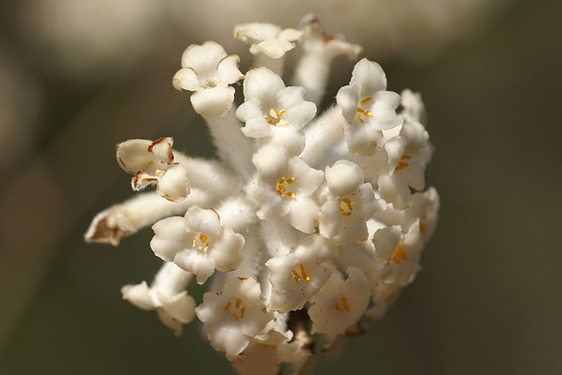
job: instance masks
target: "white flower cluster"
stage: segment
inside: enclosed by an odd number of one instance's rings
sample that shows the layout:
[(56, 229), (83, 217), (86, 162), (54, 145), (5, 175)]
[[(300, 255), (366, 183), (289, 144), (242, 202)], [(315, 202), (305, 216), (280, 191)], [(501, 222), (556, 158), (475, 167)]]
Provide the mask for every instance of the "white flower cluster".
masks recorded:
[[(331, 61), (340, 54), (355, 58), (362, 48), (325, 33), (315, 17), (305, 17), (299, 30), (258, 23), (236, 25), (234, 36), (249, 45), (254, 58), (254, 67), (244, 75), (238, 69), (239, 56), (229, 55), (215, 41), (188, 47), (182, 57), (182, 68), (173, 76), (174, 88), (193, 92), (190, 100), (196, 112), (208, 122), (221, 162), (191, 158), (174, 150), (171, 137), (153, 141), (137, 139), (118, 144), (117, 159), (122, 168), (133, 175), (132, 186), (135, 191), (156, 184), (156, 192), (143, 193), (130, 201), (108, 208), (95, 218), (85, 238), (89, 241), (118, 244), (120, 238), (153, 223), (154, 236), (149, 246), (165, 263), (150, 287), (144, 282), (123, 287), (123, 297), (142, 309), (156, 309), (162, 321), (179, 333), (182, 325), (197, 316), (205, 325), (206, 334), (213, 348), (225, 353), (241, 374), (275, 374), (279, 363), (288, 362), (295, 374), (313, 358), (313, 334), (319, 334), (323, 347), (331, 347), (339, 337), (361, 331), (360, 319), (381, 317), (403, 287), (411, 282), (419, 269), (420, 253), (435, 227), (439, 202), (437, 193), (432, 187), (424, 191), (424, 171), (432, 152), (423, 122), (424, 108), (419, 96), (407, 90), (400, 95), (386, 90), (386, 76), (379, 65), (364, 58), (355, 65), (349, 84), (338, 91), (335, 103), (317, 117), (317, 109), (327, 83)], [(300, 45), (303, 51), (294, 73), (293, 86), (287, 86), (281, 76), (285, 54)], [(214, 275), (200, 305), (185, 291), (194, 274), (197, 284), (204, 284)], [(244, 104), (234, 107), (235, 83), (243, 79)]]

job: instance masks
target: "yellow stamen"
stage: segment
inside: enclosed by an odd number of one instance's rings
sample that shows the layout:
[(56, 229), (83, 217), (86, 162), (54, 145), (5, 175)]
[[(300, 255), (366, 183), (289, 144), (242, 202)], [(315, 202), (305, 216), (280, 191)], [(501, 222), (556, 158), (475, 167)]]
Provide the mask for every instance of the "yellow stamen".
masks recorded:
[(368, 103), (368, 102), (372, 100), (372, 97), (368, 97), (360, 101), (360, 105), (364, 105)]
[(393, 261), (399, 264), (403, 260), (407, 260), (407, 254), (405, 250), (399, 245), (398, 245), (395, 250), (393, 255), (392, 258)]
[(276, 186), (276, 190), (279, 195), (282, 196), (286, 195), (287, 196), (291, 198), (295, 198), (295, 193), (293, 192), (287, 191), (287, 187), (286, 184), (290, 184), (294, 183), (295, 179), (294, 177), (288, 178), (290, 179), (285, 179), (285, 177), (281, 177), (277, 182)]
[(238, 298), (235, 298), (230, 301), (224, 306), (224, 310), (230, 310), (232, 317), (237, 321), (241, 320), (239, 319), (244, 319), (245, 315), (245, 311), (246, 309), (242, 299)]
[(193, 248), (195, 248), (199, 250), (205, 251), (208, 249), (209, 245), (208, 240), (208, 236), (202, 233), (199, 233), (193, 240), (192, 244)]
[(411, 156), (407, 155), (403, 155), (400, 160), (398, 164), (395, 168), (394, 171), (398, 171), (405, 168), (409, 166), (409, 163), (404, 162), (404, 160), (408, 160), (412, 158)]
[(281, 126), (286, 125), (289, 123), (286, 121), (282, 121), (281, 119), (283, 115), (287, 112), (283, 109), (278, 111), (273, 110), (275, 109), (270, 109), (267, 115), (264, 115), (264, 119), (271, 125), (276, 126)]
[(355, 117), (359, 122), (364, 123), (363, 115), (364, 116), (369, 117), (373, 117), (373, 113), (363, 108), (360, 107), (363, 106), (372, 100), (372, 98), (371, 97), (367, 97), (359, 102), (360, 106), (359, 105), (356, 109), (356, 113)]
[(341, 297), (336, 303), (334, 307), (335, 310), (343, 313), (343, 312), (351, 310), (350, 309), (347, 299), (345, 298), (347, 297)]
[(345, 197), (343, 197), (339, 202), (338, 204), (340, 215), (345, 216), (351, 216), (353, 208), (353, 203), (349, 198)]
[(298, 283), (299, 282), (304, 281), (308, 281), (311, 279), (310, 278), (307, 274), (305, 268), (303, 264), (299, 263), (292, 268), (291, 273), (292, 278)]

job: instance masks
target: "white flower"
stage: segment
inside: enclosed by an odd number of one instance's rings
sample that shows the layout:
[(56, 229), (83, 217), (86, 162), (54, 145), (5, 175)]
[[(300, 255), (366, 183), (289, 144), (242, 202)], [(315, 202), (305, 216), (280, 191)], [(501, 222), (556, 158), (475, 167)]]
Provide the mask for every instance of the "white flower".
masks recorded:
[(133, 190), (141, 190), (152, 184), (156, 184), (158, 193), (163, 197), (171, 201), (176, 201), (185, 198), (189, 192), (187, 176), (185, 169), (179, 164), (174, 162), (174, 155), (172, 147), (173, 143), (172, 138), (166, 137), (154, 141), (138, 139), (130, 140), (122, 143), (117, 146), (117, 160), (122, 169), (129, 173), (134, 175), (131, 183)]
[(400, 103), (400, 95), (386, 90), (386, 77), (381, 67), (378, 64), (362, 58), (355, 66), (350, 83), (339, 90), (337, 96), (337, 102), (346, 121), (345, 130), (346, 140), (350, 151), (362, 154), (369, 154), (373, 148), (382, 147), (383, 131), (388, 130), (400, 125), (400, 119), (396, 113), (396, 109)]
[[(174, 87), (196, 92), (190, 97), (194, 108), (206, 121), (220, 160), (213, 161), (191, 158), (173, 150), (171, 137), (156, 141), (132, 140), (118, 146), (119, 164), (134, 176), (133, 187), (137, 190), (154, 183), (158, 191), (115, 205), (96, 216), (86, 235), (86, 240), (117, 244), (120, 238), (153, 224), (154, 236), (150, 245), (155, 255), (168, 262), (150, 287), (145, 283), (123, 287), (124, 297), (143, 309), (156, 309), (164, 323), (176, 329), (193, 318), (193, 310), (202, 323), (212, 346), (233, 362), (240, 375), (279, 374), (279, 364), (285, 362), (290, 373), (302, 373), (314, 362), (313, 346), (319, 339), (328, 350), (343, 342), (343, 337), (362, 333), (361, 317), (382, 317), (403, 287), (412, 281), (420, 268), (420, 255), (436, 226), (440, 198), (434, 188), (425, 189), (424, 172), (432, 151), (424, 124), (424, 111), (420, 96), (404, 90), (402, 96), (386, 90), (386, 76), (379, 65), (364, 58), (355, 65), (350, 84), (338, 90), (337, 103), (315, 118), (316, 104), (322, 101), (332, 58), (343, 53), (355, 59), (360, 47), (326, 34), (314, 17), (305, 17), (301, 31), (284, 30), (269, 24), (241, 24), (234, 33), (252, 46), (255, 67), (248, 72), (243, 86), (244, 102), (237, 106), (233, 103), (235, 87), (229, 86), (241, 78), (237, 56), (229, 56), (214, 42), (189, 47), (183, 55), (182, 68), (174, 78)], [(295, 71), (294, 86), (286, 87), (281, 75), (283, 58), (301, 34), (303, 50)], [(214, 276), (198, 308), (184, 290), (192, 274), (201, 285)]]
[(243, 23), (235, 26), (234, 31), (234, 37), (242, 41), (250, 46), (250, 52), (255, 55), (258, 54), (265, 54), (274, 59), (279, 59), (295, 47), (294, 41), (298, 41), (302, 36), (302, 31), (290, 28), (282, 30), (279, 26), (267, 23)]
[(165, 263), (156, 276), (150, 288), (144, 281), (139, 284), (124, 286), (121, 290), (124, 299), (128, 300), (136, 306), (144, 310), (157, 310), (160, 320), (178, 335), (180, 334), (182, 325), (191, 322), (195, 315), (194, 311), (195, 305), (194, 299), (188, 295), (185, 289), (191, 278), (191, 274), (179, 269), (174, 263)]
[(198, 284), (204, 283), (213, 273), (215, 269), (224, 272), (232, 271), (237, 267), (241, 260), (240, 250), (244, 243), (244, 237), (221, 225), (219, 216), (215, 211), (202, 209), (196, 206), (189, 209), (184, 217), (172, 217), (161, 220), (152, 226), (155, 233), (150, 245), (156, 255), (166, 261), (173, 262), (181, 268), (196, 275)]
[(272, 313), (267, 311), (265, 306), (260, 297), (261, 292), (259, 284), (255, 280), (248, 278), (230, 278), (221, 291), (205, 293), (203, 297), (203, 303), (197, 307), (195, 311), (199, 319), (207, 324), (207, 336), (215, 349), (225, 352), (228, 358), (233, 358), (242, 352), (248, 345), (252, 337), (264, 333), (267, 324), (274, 318)]
[(312, 305), (309, 309), (309, 314), (313, 324), (312, 329), (312, 333), (338, 334), (343, 334), (345, 330), (355, 324), (365, 311), (369, 301), (369, 296), (370, 284), (368, 280), (359, 269), (351, 267), (347, 271), (349, 277), (345, 282), (339, 272), (333, 272), (328, 281), (316, 295), (312, 298)]
[(320, 264), (308, 263), (294, 254), (289, 254), (272, 258), (264, 264), (269, 268), (270, 272), (269, 280), (271, 284), (271, 293), (268, 303), (270, 309), (285, 312), (301, 309), (304, 305), (320, 288), (326, 282), (330, 275), (330, 269)]
[(386, 143), (385, 148), (389, 156), (388, 161), (388, 166), (390, 173), (380, 174), (378, 178), (379, 190), (382, 198), (392, 203), (398, 208), (406, 208), (410, 202), (411, 196), (410, 187), (417, 190), (422, 190), (425, 186), (425, 180), (424, 176), (425, 168), (431, 157), (432, 149), (428, 142), (429, 137), (425, 129), (422, 124), (405, 120), (400, 131), (399, 136), (392, 139)]
[(312, 233), (318, 217), (319, 206), (310, 197), (321, 184), (323, 177), (323, 172), (314, 169), (309, 166), (301, 159), (297, 157), (290, 157), (286, 150), (282, 147), (270, 144), (259, 149), (252, 159), (258, 171), (259, 180), (263, 185), (256, 193), (255, 199), (260, 203), (261, 207), (257, 214), (261, 219), (265, 219), (282, 216), (295, 228), (305, 233)]
[(379, 207), (379, 203), (376, 199), (371, 184), (364, 182), (364, 176), (362, 170), (355, 164), (346, 160), (340, 160), (331, 167), (327, 168), (325, 174), (330, 197), (322, 206), (319, 221), (319, 229), (321, 234), (334, 240), (339, 244), (361, 241), (366, 239), (368, 234), (366, 222)]
[(241, 130), (247, 137), (258, 138), (270, 137), (276, 143), (281, 144), (287, 148), (291, 154), (296, 155), (300, 153), (304, 146), (304, 136), (297, 132), (316, 115), (316, 106), (311, 102), (304, 101), (303, 97), (304, 91), (302, 87), (286, 87), (280, 77), (266, 68), (258, 68), (247, 73), (244, 83), (244, 92), (245, 102), (240, 105), (236, 113), (237, 117), (246, 124)]
[(425, 119), (425, 107), (421, 98), (421, 94), (415, 93), (408, 89), (404, 89), (401, 94), (401, 104), (404, 109), (402, 115), (411, 121), (420, 123), (424, 123)]
[(173, 86), (178, 90), (196, 91), (190, 98), (195, 111), (204, 117), (222, 116), (231, 108), (234, 98), (234, 88), (228, 86), (244, 78), (238, 67), (239, 57), (235, 55), (227, 55), (222, 46), (215, 42), (208, 41), (202, 45), (191, 45), (185, 51), (182, 57), (182, 68), (173, 76)]

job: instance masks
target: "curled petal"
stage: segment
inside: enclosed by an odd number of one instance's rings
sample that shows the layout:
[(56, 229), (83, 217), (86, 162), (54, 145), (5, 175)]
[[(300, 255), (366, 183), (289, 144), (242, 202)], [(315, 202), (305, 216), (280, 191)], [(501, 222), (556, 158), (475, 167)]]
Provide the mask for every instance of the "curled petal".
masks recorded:
[(173, 76), (172, 80), (172, 84), (175, 89), (178, 90), (196, 91), (201, 89), (201, 83), (194, 69), (190, 67), (186, 68), (182, 68)]
[(387, 83), (386, 76), (380, 65), (365, 58), (363, 58), (355, 65), (350, 83), (352, 85), (360, 86), (359, 96), (362, 98), (370, 97), (379, 91), (386, 90)]
[(224, 84), (232, 84), (244, 78), (244, 76), (238, 68), (240, 58), (236, 55), (228, 55), (223, 58), (219, 63), (217, 67), (217, 71), (219, 78), (220, 82)]
[(263, 67), (251, 70), (247, 74), (244, 83), (244, 94), (245, 100), (258, 99), (266, 106), (270, 105), (275, 102), (277, 93), (285, 88), (283, 81), (279, 76), (268, 69)]
[(274, 59), (278, 59), (284, 56), (286, 53), (294, 48), (295, 44), (285, 40), (269, 40), (256, 44), (252, 45), (250, 48), (250, 52), (253, 54), (257, 54), (262, 53)]
[(170, 201), (179, 201), (187, 197), (190, 191), (186, 171), (181, 165), (176, 165), (171, 168), (161, 177), (156, 191), (163, 197)]
[(179, 251), (183, 250), (189, 243), (190, 238), (185, 227), (185, 218), (178, 216), (170, 217), (159, 221), (152, 226), (152, 228), (155, 234), (150, 243), (151, 248), (155, 255), (166, 261), (170, 262), (174, 260), (175, 254)]
[(274, 145), (268, 145), (260, 148), (253, 157), (252, 160), (257, 169), (259, 174), (266, 180), (276, 180), (286, 167), (289, 161), (289, 156), (286, 150), (282, 147)]
[(233, 103), (235, 90), (229, 86), (227, 87), (215, 87), (193, 93), (190, 99), (194, 109), (198, 114), (205, 118), (210, 117), (222, 117), (229, 111)]
[(178, 267), (196, 275), (197, 284), (202, 284), (214, 273), (215, 267), (214, 263), (211, 257), (209, 257), (199, 252), (186, 249), (181, 251), (176, 254), (173, 261)]
[(221, 238), (214, 246), (213, 251), (213, 259), (217, 270), (224, 272), (228, 272), (234, 270), (240, 263), (242, 259), (242, 255), (240, 251), (246, 241), (243, 236), (229, 229), (225, 229)]
[(201, 45), (190, 45), (184, 52), (181, 59), (181, 64), (183, 68), (192, 67), (198, 75), (203, 75), (211, 69), (215, 68), (226, 55), (224, 48), (219, 44), (213, 41), (208, 41)]
[(220, 218), (217, 212), (213, 210), (199, 208), (201, 207), (193, 206), (185, 213), (185, 226), (187, 231), (194, 232), (204, 233), (212, 239), (219, 237), (221, 230)]
[(349, 194), (358, 189), (359, 185), (364, 182), (364, 175), (362, 170), (355, 163), (345, 160), (339, 160), (331, 167), (327, 167), (325, 174), (329, 189), (333, 195), (338, 196)]

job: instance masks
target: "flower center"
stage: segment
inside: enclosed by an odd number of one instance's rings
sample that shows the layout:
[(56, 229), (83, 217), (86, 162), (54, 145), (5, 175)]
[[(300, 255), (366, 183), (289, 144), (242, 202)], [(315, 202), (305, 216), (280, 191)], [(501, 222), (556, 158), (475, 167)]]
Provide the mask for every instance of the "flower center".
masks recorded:
[(286, 125), (289, 123), (287, 121), (281, 120), (282, 117), (286, 111), (285, 110), (281, 110), (277, 111), (273, 109), (270, 109), (267, 115), (264, 115), (264, 119), (271, 125), (276, 126), (281, 126)]
[(351, 216), (353, 208), (353, 203), (350, 198), (344, 197), (342, 198), (341, 198), (338, 204), (339, 210), (340, 215), (345, 216)]
[(283, 197), (285, 195), (291, 198), (295, 198), (295, 193), (290, 191), (287, 191), (287, 185), (290, 184), (294, 183), (295, 179), (296, 178), (292, 177), (287, 179), (285, 177), (281, 177), (277, 182), (276, 186), (276, 190), (279, 195)]
[(201, 251), (206, 252), (209, 246), (209, 240), (208, 236), (202, 233), (199, 233), (194, 237), (192, 245), (193, 247), (194, 248)]
[(310, 278), (306, 272), (305, 268), (303, 264), (299, 263), (292, 268), (291, 273), (292, 278), (298, 283), (302, 281), (308, 281), (311, 279)]
[(398, 171), (403, 169), (409, 166), (409, 163), (408, 163), (403, 160), (408, 160), (412, 158), (411, 156), (407, 155), (403, 155), (400, 160), (398, 164), (395, 168), (394, 171)]
[(406, 251), (399, 245), (395, 248), (395, 250), (391, 259), (396, 263), (398, 263), (398, 264), (402, 262), (402, 260), (406, 260), (408, 259)]
[(202, 88), (207, 89), (213, 88), (217, 86), (217, 83), (215, 79), (208, 77), (209, 78), (205, 78), (201, 83)]
[(361, 107), (363, 106), (372, 100), (372, 98), (371, 97), (367, 97), (359, 102), (359, 106), (357, 107), (356, 112), (355, 118), (361, 123), (365, 123), (364, 117), (373, 117), (373, 113)]
[(231, 300), (224, 306), (224, 310), (229, 310), (236, 321), (239, 321), (240, 319), (244, 319), (246, 309), (242, 299), (238, 298), (236, 298)]
[(343, 312), (342, 313), (350, 310), (348, 302), (346, 298), (347, 297), (341, 297), (341, 298), (337, 300), (334, 306), (334, 310), (341, 312)]

